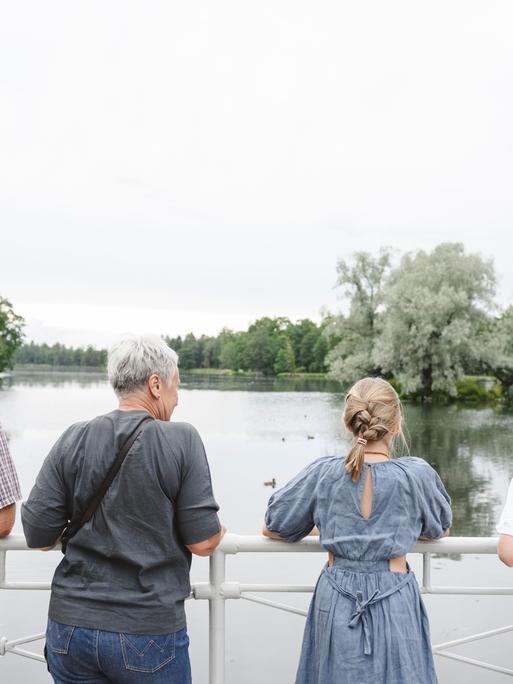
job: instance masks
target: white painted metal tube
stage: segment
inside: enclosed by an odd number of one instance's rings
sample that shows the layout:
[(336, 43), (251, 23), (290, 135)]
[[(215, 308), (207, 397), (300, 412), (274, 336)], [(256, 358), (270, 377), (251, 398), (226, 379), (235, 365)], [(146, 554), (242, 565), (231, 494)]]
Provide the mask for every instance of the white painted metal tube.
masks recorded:
[[(309, 552), (326, 552), (320, 545), (318, 537), (308, 537), (297, 543), (290, 543), (272, 540), (261, 535), (240, 535), (232, 533), (226, 533), (217, 550), (221, 550), (226, 554), (235, 554), (241, 552), (286, 552), (290, 553)], [(439, 540), (417, 542), (410, 553), (460, 554), (495, 554), (497, 547), (497, 537), (447, 537)], [(4, 539), (0, 539), (0, 560), (4, 551), (35, 551), (27, 546), (25, 538), (22, 534), (14, 534)], [(60, 548), (54, 548), (51, 553), (58, 552)]]
[(209, 578), (212, 591), (209, 601), (209, 684), (224, 684), (225, 670), (225, 599), (221, 589), (225, 579), (226, 556), (224, 552), (218, 548), (210, 558)]
[(268, 600), (248, 594), (243, 594), (241, 598), (248, 601), (260, 604), (290, 613), (299, 615), (306, 618), (307, 612), (308, 611), (277, 602)]
[(265, 584), (248, 584), (244, 583), (239, 585), (240, 593), (249, 592), (280, 593), (313, 593), (314, 587), (313, 585), (293, 585)]
[(443, 657), (452, 659), (461, 662), (488, 670), (493, 671), (511, 676), (513, 676), (513, 670), (481, 661), (456, 654), (444, 652), (435, 652), (435, 654)]
[[(242, 552), (257, 552), (261, 553), (272, 552), (298, 553), (309, 552), (327, 552), (324, 548), (320, 546), (319, 537), (308, 537), (297, 543), (291, 543), (270, 539), (261, 535), (240, 535), (228, 532), (224, 537), (219, 547), (225, 554), (236, 554)], [(447, 537), (442, 539), (431, 541), (418, 541), (410, 553), (459, 554), (497, 554), (497, 537)]]
[(509, 625), (501, 628), (497, 628), (489, 631), (464, 637), (454, 640), (433, 646), (433, 650), (439, 651), (459, 645), (486, 638), (509, 632), (513, 630), (513, 625)]

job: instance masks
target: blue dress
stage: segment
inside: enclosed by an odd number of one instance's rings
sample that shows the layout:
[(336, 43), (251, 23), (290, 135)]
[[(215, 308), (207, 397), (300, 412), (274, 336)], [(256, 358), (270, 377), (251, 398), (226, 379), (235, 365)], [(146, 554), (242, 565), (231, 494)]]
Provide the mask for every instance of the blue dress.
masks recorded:
[[(414, 572), (398, 573), (389, 571), (388, 560), (408, 553), (420, 536), (437, 539), (451, 526), (450, 499), (437, 473), (422, 458), (408, 457), (365, 465), (360, 480), (355, 483), (346, 472), (341, 457), (325, 457), (309, 465), (284, 487), (271, 496), (266, 515), (266, 527), (291, 542), (298, 541), (310, 533), (314, 525), (320, 530), (320, 544), (335, 556), (332, 567), (326, 565), (318, 580), (307, 617), (296, 684), (432, 684), (437, 682), (431, 649), (428, 620)], [(372, 475), (372, 510), (368, 519), (359, 510), (364, 483), (369, 467)]]

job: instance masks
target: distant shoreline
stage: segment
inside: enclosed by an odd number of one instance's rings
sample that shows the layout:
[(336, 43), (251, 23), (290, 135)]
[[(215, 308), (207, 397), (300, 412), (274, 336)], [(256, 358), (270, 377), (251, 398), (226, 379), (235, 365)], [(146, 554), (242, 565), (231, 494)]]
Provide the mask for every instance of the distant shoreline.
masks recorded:
[[(267, 377), (277, 378), (329, 380), (327, 373), (306, 372), (290, 373), (282, 373), (275, 375), (267, 375), (254, 371), (235, 371), (231, 369), (209, 368), (195, 368), (191, 369), (180, 369), (180, 373), (184, 375), (196, 375), (234, 377), (262, 378)], [(7, 377), (11, 374), (17, 372), (39, 371), (58, 372), (101, 372), (106, 373), (106, 366), (73, 366), (42, 364), (17, 364), (12, 370), (0, 374), (0, 377)]]

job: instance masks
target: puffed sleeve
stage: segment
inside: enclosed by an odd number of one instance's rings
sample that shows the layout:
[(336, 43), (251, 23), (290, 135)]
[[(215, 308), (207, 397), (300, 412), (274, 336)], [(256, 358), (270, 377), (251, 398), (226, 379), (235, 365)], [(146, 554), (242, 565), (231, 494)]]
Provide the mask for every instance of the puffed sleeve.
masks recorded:
[(452, 521), (451, 499), (446, 490), (443, 483), (438, 474), (430, 465), (425, 462), (420, 474), (421, 490), (421, 505), (422, 525), (421, 536), (431, 539), (437, 539), (443, 536), (444, 532), (451, 527)]
[(297, 542), (309, 534), (315, 525), (314, 518), (317, 486), (324, 458), (309, 465), (305, 468), (282, 488), (271, 496), (265, 516), (265, 524), (268, 530), (278, 534), (285, 540), (289, 542)]

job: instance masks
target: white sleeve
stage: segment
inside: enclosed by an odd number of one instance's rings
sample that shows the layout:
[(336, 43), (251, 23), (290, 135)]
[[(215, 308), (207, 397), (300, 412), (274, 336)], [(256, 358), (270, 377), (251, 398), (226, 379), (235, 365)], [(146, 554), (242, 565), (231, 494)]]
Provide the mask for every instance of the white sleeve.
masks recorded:
[(511, 480), (508, 490), (505, 505), (496, 528), (497, 532), (500, 534), (504, 534), (513, 536), (513, 480)]

